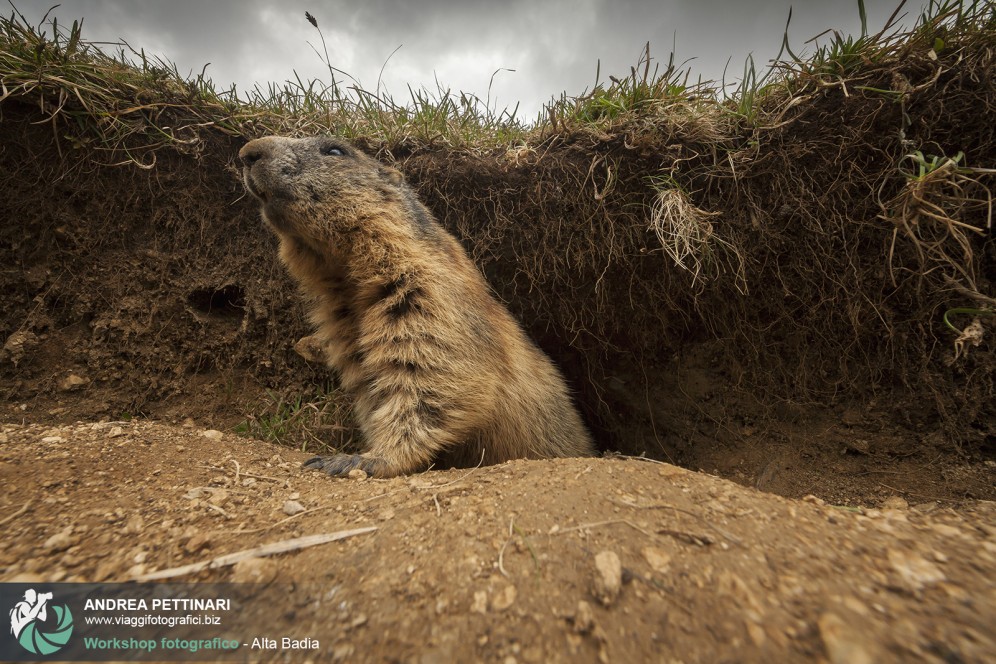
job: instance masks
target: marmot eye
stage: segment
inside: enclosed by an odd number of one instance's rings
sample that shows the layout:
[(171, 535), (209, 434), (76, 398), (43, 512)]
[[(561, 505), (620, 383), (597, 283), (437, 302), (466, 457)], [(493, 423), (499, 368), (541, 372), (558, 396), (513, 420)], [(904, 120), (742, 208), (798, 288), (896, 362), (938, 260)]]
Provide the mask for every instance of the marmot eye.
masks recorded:
[(325, 146), (320, 149), (320, 154), (327, 156), (342, 156), (345, 154), (343, 150), (337, 147), (333, 146)]

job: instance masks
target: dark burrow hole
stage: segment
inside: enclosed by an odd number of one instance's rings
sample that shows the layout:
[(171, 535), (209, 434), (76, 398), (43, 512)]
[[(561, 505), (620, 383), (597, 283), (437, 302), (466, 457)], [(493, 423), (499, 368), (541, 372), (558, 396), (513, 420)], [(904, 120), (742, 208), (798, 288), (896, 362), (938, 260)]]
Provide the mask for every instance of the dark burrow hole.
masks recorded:
[(188, 304), (198, 311), (215, 316), (230, 318), (240, 318), (244, 315), (245, 303), (245, 296), (242, 288), (235, 285), (226, 285), (217, 289), (197, 289), (191, 292), (187, 297)]

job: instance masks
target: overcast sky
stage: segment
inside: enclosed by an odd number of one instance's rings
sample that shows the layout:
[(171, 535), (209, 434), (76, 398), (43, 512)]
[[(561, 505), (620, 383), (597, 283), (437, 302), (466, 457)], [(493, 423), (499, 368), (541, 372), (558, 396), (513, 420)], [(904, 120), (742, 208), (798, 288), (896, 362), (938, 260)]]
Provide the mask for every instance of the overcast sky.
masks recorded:
[[(490, 92), (491, 106), (511, 108), (521, 102), (518, 118), (532, 122), (544, 103), (563, 92), (576, 96), (594, 85), (598, 60), (604, 82), (608, 74), (627, 75), (649, 40), (653, 57), (666, 63), (673, 46), (679, 63), (687, 60), (693, 76), (719, 80), (728, 62), (727, 81), (739, 80), (748, 53), (762, 66), (777, 54), (790, 7), (794, 8), (789, 35), (794, 52), (813, 50), (803, 42), (828, 28), (859, 35), (860, 23), (856, 0), (440, 0), (65, 0), (51, 14), (63, 25), (84, 17), (84, 38), (93, 41), (127, 41), (131, 46), (176, 62), (182, 74), (198, 74), (208, 62), (207, 74), (223, 89), (234, 83), (242, 90), (295, 78), (330, 80), (329, 72), (309, 43), (322, 50), (320, 34), (305, 20), (305, 10), (315, 16), (324, 35), (332, 66), (351, 74), (368, 90), (374, 90), (383, 66), (383, 87), (399, 102), (408, 98), (408, 86), (436, 91), (436, 83), (487, 98), (492, 73), (499, 70)], [(869, 31), (880, 30), (900, 0), (866, 0)], [(54, 0), (15, 0), (16, 7), (36, 26)], [(909, 23), (919, 14), (922, 0), (912, 0), (904, 9)]]

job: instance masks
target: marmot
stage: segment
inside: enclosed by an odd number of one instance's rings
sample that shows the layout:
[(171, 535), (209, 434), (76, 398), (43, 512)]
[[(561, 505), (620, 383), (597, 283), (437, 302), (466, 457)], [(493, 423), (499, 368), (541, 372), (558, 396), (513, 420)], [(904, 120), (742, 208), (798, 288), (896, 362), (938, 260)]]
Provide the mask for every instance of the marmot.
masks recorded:
[(342, 387), (355, 397), (354, 413), (364, 441), (364, 454), (319, 456), (304, 464), (338, 477), (357, 467), (378, 478), (422, 471), (433, 463), (463, 466), (517, 459), (593, 455), (594, 447), (557, 368), (527, 337), (508, 311), (493, 296), (483, 276), (456, 239), (442, 227), (405, 182), (401, 173), (376, 161), (342, 139), (325, 137), (299, 139), (269, 137), (248, 142), (240, 151), (246, 188), (261, 201), (262, 216), (280, 239), (280, 258), (313, 302), (310, 314), (329, 365), (337, 371)]

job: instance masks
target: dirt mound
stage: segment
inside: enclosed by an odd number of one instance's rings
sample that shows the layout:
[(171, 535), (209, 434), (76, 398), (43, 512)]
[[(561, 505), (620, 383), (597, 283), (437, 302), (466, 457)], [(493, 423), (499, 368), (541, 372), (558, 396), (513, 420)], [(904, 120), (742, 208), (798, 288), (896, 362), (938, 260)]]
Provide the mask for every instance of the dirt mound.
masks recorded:
[[(468, 470), (437, 471), (391, 480), (335, 480), (298, 467), (305, 455), (265, 443), (195, 428), (175, 428), (144, 422), (105, 422), (54, 427), (5, 425), (0, 450), (1, 512), (8, 515), (0, 556), (0, 581), (114, 581), (131, 579), (302, 535), (373, 529), (338, 542), (182, 577), (184, 581), (262, 581), (259, 598), (274, 596), (281, 612), (263, 599), (249, 603), (243, 624), (266, 625), (266, 632), (319, 640), (313, 659), (351, 661), (651, 661), (661, 659), (685, 662), (828, 660), (832, 662), (993, 661), (996, 590), (996, 507), (982, 502), (958, 511), (923, 502), (911, 507), (895, 495), (882, 509), (842, 510), (817, 500), (791, 501), (673, 466), (630, 459), (589, 459), (519, 462)], [(288, 517), (288, 500), (305, 510)], [(47, 471), (36, 475), (40, 458)]]

